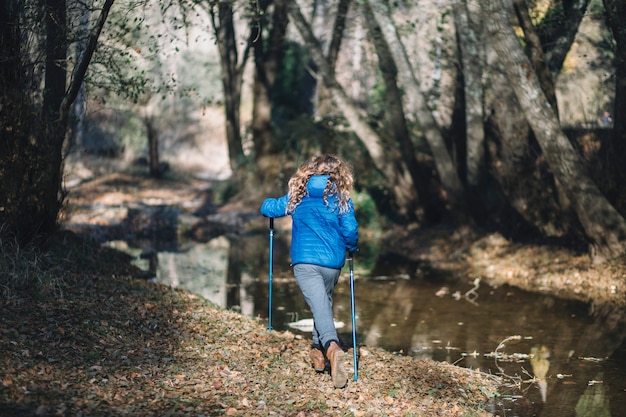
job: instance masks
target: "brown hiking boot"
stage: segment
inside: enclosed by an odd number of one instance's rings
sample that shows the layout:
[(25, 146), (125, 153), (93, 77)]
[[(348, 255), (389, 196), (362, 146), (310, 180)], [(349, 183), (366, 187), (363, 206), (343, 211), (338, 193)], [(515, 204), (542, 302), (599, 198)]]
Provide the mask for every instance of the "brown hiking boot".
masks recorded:
[(345, 354), (342, 348), (335, 342), (331, 342), (328, 347), (326, 351), (326, 355), (330, 361), (331, 373), (332, 378), (335, 388), (343, 388), (347, 385), (347, 381), (348, 377), (343, 365)]
[(326, 360), (321, 350), (315, 347), (311, 348), (309, 356), (312, 362), (313, 367), (316, 372), (324, 372), (325, 368), (325, 362)]

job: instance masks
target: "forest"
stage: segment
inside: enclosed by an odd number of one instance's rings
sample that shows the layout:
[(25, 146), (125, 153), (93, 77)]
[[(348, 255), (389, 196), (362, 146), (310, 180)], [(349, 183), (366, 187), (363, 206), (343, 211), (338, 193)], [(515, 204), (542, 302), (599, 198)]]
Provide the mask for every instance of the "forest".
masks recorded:
[[(289, 331), (267, 331), (262, 320), (220, 307), (193, 292), (150, 281), (125, 253), (66, 228), (68, 215), (85, 216), (105, 230), (94, 201), (103, 196), (115, 209), (128, 196), (184, 205), (193, 198), (232, 221), (197, 232), (197, 244), (246, 222), (236, 216), (251, 214), (260, 225), (259, 203), (268, 195), (282, 195), (297, 165), (318, 153), (337, 153), (353, 166), (356, 180), (353, 198), (364, 237), (373, 228), (388, 230), (384, 244), (397, 244), (420, 273), (443, 271), (481, 287), (481, 304), (495, 288), (507, 287), (505, 300), (516, 300), (514, 287), (537, 292), (537, 300), (518, 309), (509, 301), (499, 319), (514, 327), (527, 319), (525, 312), (537, 309), (556, 329), (557, 299), (587, 303), (594, 320), (590, 327), (559, 326), (568, 336), (559, 348), (569, 357), (547, 359), (523, 364), (526, 389), (548, 376), (555, 403), (579, 416), (618, 415), (623, 408), (624, 378), (590, 373), (598, 363), (619, 374), (623, 356), (624, 263), (626, 248), (626, 166), (626, 3), (618, 0), (252, 0), (1, 0), (0, 5), (0, 387), (0, 416), (198, 416), (202, 415), (493, 416), (504, 410), (503, 392), (533, 415), (546, 404), (532, 404), (517, 393), (522, 381), (429, 359), (399, 355), (362, 342), (346, 345), (346, 367), (358, 369), (360, 377), (341, 391), (307, 366), (309, 341)], [(139, 234), (145, 223), (129, 217), (114, 225)], [(268, 271), (255, 256), (253, 285), (267, 284), (258, 277)], [(241, 281), (243, 265), (228, 255), (229, 272)], [(385, 312), (400, 310), (393, 296), (377, 319), (385, 321)], [(143, 189), (122, 174), (139, 171)], [(520, 335), (492, 341), (497, 351)], [(201, 192), (194, 188), (197, 181), (220, 185)], [(187, 184), (172, 180), (179, 171), (193, 179)], [(443, 286), (436, 294), (425, 293), (438, 305), (445, 291)], [(575, 384), (566, 370), (571, 368), (584, 383)], [(236, 242), (231, 252), (253, 252)], [(589, 355), (597, 346), (608, 347), (602, 354)], [(395, 293), (414, 294), (398, 284)]]
[[(622, 183), (626, 128), (623, 123), (626, 60), (624, 21), (626, 6), (616, 0), (398, 2), (345, 0), (304, 2), (281, 0), (250, 1), (51, 1), (8, 0), (1, 5), (0, 64), (2, 147), (0, 154), (0, 221), (4, 233), (22, 243), (40, 240), (58, 228), (59, 214), (67, 194), (64, 169), (66, 161), (94, 154), (120, 158), (144, 157), (154, 178), (163, 174), (164, 156), (183, 161), (217, 134), (226, 146), (224, 171), (230, 186), (223, 197), (253, 203), (262, 195), (281, 192), (297, 164), (317, 152), (344, 155), (357, 172), (357, 192), (373, 203), (380, 218), (392, 223), (429, 225), (445, 222), (499, 232), (511, 239), (546, 239), (588, 251), (596, 264), (622, 256), (626, 247), (626, 198)], [(220, 127), (206, 132), (206, 120)]]

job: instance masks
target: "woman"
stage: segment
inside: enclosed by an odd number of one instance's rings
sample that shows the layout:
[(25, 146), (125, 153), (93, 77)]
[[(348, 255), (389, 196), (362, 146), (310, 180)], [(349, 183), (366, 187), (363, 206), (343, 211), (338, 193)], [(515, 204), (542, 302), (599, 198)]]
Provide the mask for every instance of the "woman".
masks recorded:
[(288, 182), (289, 190), (287, 194), (277, 199), (269, 198), (264, 201), (260, 210), (264, 216), (274, 218), (292, 215), (292, 225), (291, 259), (295, 278), (304, 297), (313, 315), (314, 324), (313, 335), (313, 343), (310, 354), (314, 369), (318, 372), (323, 372), (328, 358), (333, 383), (336, 388), (346, 387), (348, 377), (343, 365), (345, 354), (339, 342), (333, 319), (332, 296), (345, 260), (346, 250), (350, 252), (356, 251), (358, 242), (358, 227), (350, 194), (353, 184), (353, 175), (349, 166), (337, 157), (332, 155), (315, 156), (306, 163), (302, 164)]

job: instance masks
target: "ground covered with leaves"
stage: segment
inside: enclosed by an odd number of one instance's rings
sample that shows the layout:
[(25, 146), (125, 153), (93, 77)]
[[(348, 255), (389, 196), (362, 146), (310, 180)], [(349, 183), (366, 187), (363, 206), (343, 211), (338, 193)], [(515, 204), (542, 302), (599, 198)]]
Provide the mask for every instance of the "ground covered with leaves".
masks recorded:
[[(0, 416), (303, 416), (489, 416), (485, 409), (497, 390), (497, 378), (444, 363), (397, 356), (376, 348), (361, 347), (357, 381), (351, 377), (346, 389), (334, 389), (328, 373), (316, 374), (308, 360), (308, 342), (289, 332), (268, 331), (261, 323), (237, 313), (220, 309), (194, 294), (150, 283), (135, 277), (138, 273), (123, 254), (85, 242), (73, 234), (65, 232), (55, 237), (54, 250), (46, 255), (24, 254), (19, 256), (41, 263), (40, 267), (56, 277), (54, 284), (41, 291), (16, 287), (12, 295), (3, 299), (0, 323)], [(346, 369), (353, 370), (351, 349), (346, 356)]]

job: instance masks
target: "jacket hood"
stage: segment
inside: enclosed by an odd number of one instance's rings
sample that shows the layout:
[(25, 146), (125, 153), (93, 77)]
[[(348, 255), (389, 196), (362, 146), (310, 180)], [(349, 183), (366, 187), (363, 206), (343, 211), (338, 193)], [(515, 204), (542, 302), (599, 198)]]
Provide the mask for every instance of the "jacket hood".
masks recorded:
[(326, 187), (329, 175), (316, 175), (309, 178), (307, 185), (307, 190), (308, 194), (312, 197), (322, 198), (324, 195), (324, 191)]

